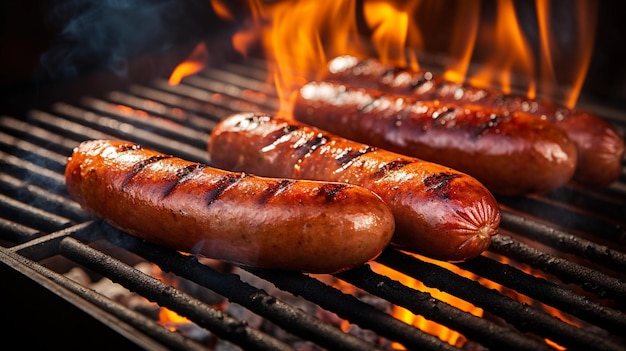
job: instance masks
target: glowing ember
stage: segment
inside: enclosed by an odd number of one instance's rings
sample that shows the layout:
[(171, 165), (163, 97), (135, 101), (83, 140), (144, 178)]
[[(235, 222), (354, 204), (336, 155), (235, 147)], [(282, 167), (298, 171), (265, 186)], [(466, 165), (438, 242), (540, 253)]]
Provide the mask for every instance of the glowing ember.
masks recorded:
[(162, 307), (159, 312), (159, 323), (167, 327), (172, 331), (176, 331), (177, 329), (176, 324), (192, 323), (188, 319), (166, 308)]
[[(483, 316), (483, 310), (475, 306), (468, 302), (434, 288), (429, 288), (421, 282), (417, 280), (385, 266), (374, 263), (371, 266), (373, 271), (399, 281), (403, 284), (409, 287), (420, 291), (429, 293), (432, 297), (448, 303), (464, 311), (479, 317)], [(440, 324), (426, 319), (420, 315), (416, 315), (406, 309), (396, 306), (392, 313), (394, 317), (408, 324), (413, 325), (424, 331), (436, 336), (454, 346), (462, 346), (466, 340), (463, 335)], [(451, 264), (429, 259), (422, 256), (414, 255), (420, 259), (440, 265), (459, 274), (472, 279), (476, 279), (476, 276)]]

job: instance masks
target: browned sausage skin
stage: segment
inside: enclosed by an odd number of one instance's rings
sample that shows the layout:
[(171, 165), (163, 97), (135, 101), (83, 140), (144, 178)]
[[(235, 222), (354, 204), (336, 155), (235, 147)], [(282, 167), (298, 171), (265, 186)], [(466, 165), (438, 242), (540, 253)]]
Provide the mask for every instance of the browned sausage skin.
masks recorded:
[(209, 143), (209, 152), (213, 163), (222, 168), (253, 173), (266, 176), (335, 181), (360, 185), (380, 195), (389, 205), (395, 217), (397, 227), (391, 244), (405, 250), (442, 260), (457, 261), (469, 259), (479, 255), (490, 245), (492, 235), (497, 233), (501, 216), (497, 203), (490, 192), (473, 177), (447, 167), (387, 151), (342, 138), (302, 123), (260, 113), (243, 113), (230, 116), (214, 128)]
[(564, 130), (577, 147), (578, 157), (574, 180), (586, 185), (605, 186), (618, 179), (621, 173), (621, 163), (625, 154), (624, 136), (616, 127), (601, 117), (582, 110), (572, 109), (544, 100), (533, 99), (513, 94), (506, 94), (494, 89), (485, 89), (448, 81), (428, 71), (415, 71), (383, 64), (375, 59), (366, 59), (360, 60), (353, 56), (346, 55), (335, 58), (329, 62), (328, 71), (324, 79), (340, 82), (360, 87), (379, 90), (389, 93), (411, 96), (422, 101), (435, 101), (465, 105), (470, 104), (491, 108), (528, 113), (536, 118), (547, 120)]
[(150, 242), (178, 250), (250, 266), (319, 273), (331, 273), (345, 270), (362, 264), (378, 256), (391, 240), (395, 226), (393, 215), (385, 203), (376, 195), (366, 189), (341, 183), (319, 182), (264, 178), (243, 173), (230, 172), (191, 162), (145, 149), (138, 145), (121, 141), (94, 140), (81, 143), (74, 151), (67, 164), (65, 176), (68, 191), (87, 211), (100, 217), (117, 227)]
[(433, 102), (424, 102), (375, 90), (351, 87), (339, 83), (321, 82), (310, 82), (301, 88), (295, 102), (293, 114), (296, 119), (350, 139), (448, 166), (474, 176), (496, 194), (517, 195), (529, 193), (543, 193), (566, 184), (573, 176), (576, 166), (577, 155), (575, 146), (563, 131), (546, 121), (540, 120), (523, 113), (510, 113), (471, 106), (461, 107)]

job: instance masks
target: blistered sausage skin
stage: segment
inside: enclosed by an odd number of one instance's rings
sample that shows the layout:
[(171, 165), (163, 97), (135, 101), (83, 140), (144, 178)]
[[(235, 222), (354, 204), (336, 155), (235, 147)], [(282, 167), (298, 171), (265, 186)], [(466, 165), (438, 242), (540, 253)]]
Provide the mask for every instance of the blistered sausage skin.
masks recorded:
[(213, 129), (209, 142), (209, 152), (212, 161), (219, 167), (236, 171), (243, 171), (266, 176), (335, 181), (363, 186), (377, 194), (390, 206), (396, 220), (396, 229), (392, 242), (392, 246), (440, 260), (459, 261), (470, 259), (479, 255), (490, 246), (492, 236), (497, 233), (501, 217), (498, 205), (490, 191), (474, 178), (451, 168), (391, 152), (345, 139), (305, 124), (261, 113), (241, 113), (229, 116)]
[(378, 196), (363, 188), (341, 183), (319, 182), (258, 177), (244, 173), (230, 172), (151, 151), (133, 143), (121, 141), (95, 140), (81, 143), (74, 151), (67, 163), (65, 175), (68, 192), (87, 211), (107, 221), (112, 225), (152, 243), (178, 250), (248, 266), (318, 273), (331, 273), (345, 270), (362, 264), (378, 256), (391, 240), (395, 226), (393, 215), (388, 207)]
[(577, 158), (576, 147), (562, 130), (546, 121), (540, 120), (523, 113), (509, 113), (470, 106), (461, 107), (431, 102), (416, 101), (409, 97), (387, 94), (375, 90), (351, 87), (340, 83), (320, 82), (309, 82), (300, 89), (294, 105), (294, 117), (298, 120), (353, 140), (451, 167), (475, 177), (496, 194), (517, 195), (532, 193), (544, 193), (562, 186), (571, 180), (575, 171)]
[(364, 88), (380, 90), (387, 93), (409, 96), (424, 101), (435, 101), (465, 105), (469, 104), (498, 109), (528, 113), (536, 118), (547, 120), (565, 131), (568, 136), (576, 145), (578, 156), (574, 180), (586, 185), (597, 186), (606, 186), (619, 178), (625, 153), (624, 137), (620, 130), (603, 118), (580, 109), (571, 109), (545, 100), (531, 99), (521, 95), (505, 94), (498, 90), (481, 88), (449, 81), (428, 71), (417, 71), (386, 65), (374, 59), (359, 59), (349, 55), (335, 58), (329, 62), (325, 80), (340, 82)]

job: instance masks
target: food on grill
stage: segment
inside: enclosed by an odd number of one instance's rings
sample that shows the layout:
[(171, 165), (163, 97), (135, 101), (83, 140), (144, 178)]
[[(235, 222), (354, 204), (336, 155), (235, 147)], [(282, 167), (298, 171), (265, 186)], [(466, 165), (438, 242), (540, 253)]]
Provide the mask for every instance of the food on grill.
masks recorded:
[(360, 185), (380, 195), (389, 205), (395, 217), (396, 229), (392, 243), (395, 247), (441, 260), (460, 261), (476, 257), (491, 244), (491, 236), (497, 233), (501, 216), (498, 204), (488, 189), (474, 178), (451, 168), (352, 141), (304, 124), (261, 113), (240, 113), (229, 116), (214, 128), (209, 141), (209, 151), (212, 162), (218, 167), (238, 171), (243, 171), (265, 176), (336, 181)]
[(552, 124), (523, 113), (510, 113), (467, 105), (462, 107), (434, 102), (422, 102), (412, 98), (383, 93), (377, 90), (350, 87), (339, 83), (323, 82), (310, 82), (300, 89), (294, 105), (294, 117), (300, 121), (334, 133), (346, 138), (451, 167), (475, 177), (494, 193), (508, 195), (518, 195), (530, 193), (543, 193), (562, 186), (571, 180), (575, 171), (577, 155), (575, 146), (563, 131)]
[(621, 173), (621, 164), (625, 151), (624, 138), (616, 127), (601, 117), (581, 110), (571, 109), (545, 100), (531, 99), (521, 95), (505, 94), (498, 90), (480, 88), (465, 84), (452, 82), (426, 71), (419, 71), (386, 65), (374, 59), (366, 59), (360, 60), (352, 56), (341, 56), (334, 59), (329, 63), (327, 73), (324, 79), (348, 84), (364, 88), (380, 90), (387, 93), (409, 96), (424, 101), (435, 101), (465, 105), (470, 104), (490, 108), (504, 109), (512, 112), (516, 111), (528, 113), (536, 118), (547, 120), (564, 130), (577, 147), (578, 158), (574, 181), (593, 186), (605, 186), (618, 179)]
[(249, 266), (319, 273), (329, 273), (341, 271), (360, 265), (378, 256), (391, 240), (395, 225), (393, 215), (387, 205), (376, 195), (364, 188), (341, 183), (265, 178), (242, 173), (230, 172), (152, 151), (135, 144), (122, 141), (93, 140), (81, 143), (74, 151), (67, 164), (65, 174), (67, 188), (71, 196), (81, 204), (85, 210), (102, 218), (114, 226), (150, 242), (174, 249)]

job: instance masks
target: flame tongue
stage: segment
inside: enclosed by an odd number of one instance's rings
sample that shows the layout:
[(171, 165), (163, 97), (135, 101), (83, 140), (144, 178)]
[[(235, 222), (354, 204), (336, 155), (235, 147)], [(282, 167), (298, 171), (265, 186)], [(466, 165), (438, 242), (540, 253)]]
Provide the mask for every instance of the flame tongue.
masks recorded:
[(184, 77), (194, 74), (198, 72), (204, 68), (208, 60), (208, 50), (205, 42), (199, 42), (195, 48), (186, 60), (176, 66), (169, 79), (169, 85), (177, 85), (181, 82)]
[[(445, 78), (454, 82), (466, 81), (481, 87), (496, 87), (507, 93), (525, 91), (528, 96), (555, 100), (573, 108), (578, 97), (591, 58), (597, 11), (597, 2), (578, 1), (573, 8), (554, 2), (541, 0), (519, 4), (510, 0), (497, 1), (493, 13), (479, 2), (452, 2), (420, 0), (406, 1), (275, 1), (247, 0), (251, 18), (246, 18), (244, 27), (233, 36), (233, 47), (246, 56), (249, 47), (260, 42), (269, 61), (273, 62), (268, 79), (275, 83), (281, 102), (281, 111), (289, 116), (294, 91), (308, 81), (318, 78), (329, 60), (339, 55), (352, 55), (360, 58), (375, 57), (385, 63), (418, 69), (422, 60), (433, 66), (441, 66)], [(235, 18), (224, 1), (212, 0), (213, 6), (221, 17), (230, 21)], [(563, 25), (563, 16), (568, 17), (567, 25)]]

